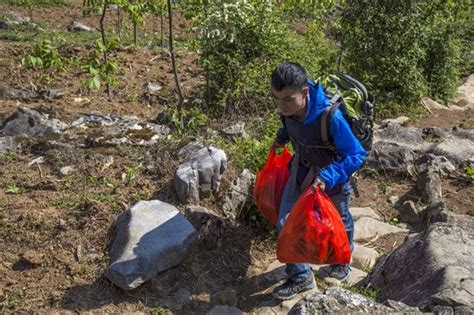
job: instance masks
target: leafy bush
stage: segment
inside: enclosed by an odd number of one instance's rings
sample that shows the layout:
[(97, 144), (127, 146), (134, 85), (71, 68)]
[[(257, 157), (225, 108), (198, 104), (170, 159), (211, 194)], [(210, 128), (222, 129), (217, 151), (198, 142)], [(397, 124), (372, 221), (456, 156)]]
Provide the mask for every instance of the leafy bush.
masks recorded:
[[(277, 64), (285, 60), (292, 60), (300, 63), (313, 73), (319, 73), (322, 68), (332, 64), (334, 60), (332, 48), (324, 38), (322, 29), (316, 21), (304, 26), (306, 33), (297, 32), (284, 20), (285, 16), (284, 12), (291, 9), (289, 4), (278, 6), (271, 0), (259, 1), (238, 1), (230, 2), (222, 0), (204, 5), (188, 3), (185, 7), (185, 17), (191, 20), (199, 36), (199, 46), (201, 53), (200, 63), (205, 70), (209, 93), (207, 100), (213, 103), (233, 108), (248, 108), (252, 104), (254, 109), (264, 108), (263, 104), (269, 104), (268, 94), (270, 73)], [(296, 10), (296, 4), (292, 10)]]
[(21, 59), (21, 65), (31, 67), (37, 69), (52, 69), (60, 71), (64, 70), (68, 63), (68, 59), (62, 56), (58, 49), (53, 45), (51, 41), (47, 40), (43, 40), (34, 47), (30, 53), (24, 55)]
[(40, 77), (42, 82), (48, 84), (52, 82), (58, 73), (65, 71), (66, 67), (70, 65), (75, 59), (71, 57), (66, 56), (59, 51), (56, 45), (54, 45), (50, 40), (42, 40), (28, 53), (24, 54), (21, 58), (21, 65), (27, 67), (37, 70), (42, 70)]
[(375, 93), (379, 103), (390, 103), (405, 109), (415, 108), (421, 97), (428, 95), (441, 99), (446, 103), (455, 94), (462, 68), (462, 57), (466, 51), (468, 42), (462, 40), (467, 37), (468, 22), (470, 15), (468, 1), (419, 0), (415, 1), (365, 1), (347, 0), (345, 5), (341, 21), (341, 30), (343, 47), (345, 51), (344, 60), (345, 70), (358, 78), (369, 86)]
[(417, 1), (380, 1), (376, 2), (347, 0), (341, 21), (344, 48), (346, 53), (344, 61), (346, 71), (350, 73), (366, 84), (375, 92), (379, 102), (385, 102), (389, 100), (396, 100), (402, 102), (416, 102), (427, 92), (427, 84), (422, 70), (418, 65), (424, 60), (425, 52), (422, 47), (419, 37), (423, 30), (421, 17), (422, 13)]
[(466, 51), (471, 51), (472, 45), (467, 42), (468, 30), (472, 28), (472, 23), (469, 27), (469, 18), (473, 19), (470, 13), (469, 1), (450, 1), (434, 0), (432, 1), (422, 1), (425, 25), (425, 33), (423, 47), (426, 52), (426, 57), (423, 64), (424, 74), (428, 83), (429, 96), (442, 100), (446, 104), (456, 93), (462, 71), (463, 63), (469, 63), (462, 58)]
[[(85, 80), (81, 82), (83, 86), (90, 90), (94, 89), (99, 90), (101, 86), (101, 82), (111, 85), (116, 84), (117, 80), (113, 75), (117, 70), (119, 66), (117, 61), (111, 58), (110, 53), (115, 51), (119, 44), (118, 39), (114, 37), (108, 38), (107, 45), (103, 45), (102, 39), (96, 41), (94, 50), (91, 51), (87, 60), (80, 66), (82, 70), (90, 76)], [(102, 60), (105, 51), (109, 55), (107, 59)]]

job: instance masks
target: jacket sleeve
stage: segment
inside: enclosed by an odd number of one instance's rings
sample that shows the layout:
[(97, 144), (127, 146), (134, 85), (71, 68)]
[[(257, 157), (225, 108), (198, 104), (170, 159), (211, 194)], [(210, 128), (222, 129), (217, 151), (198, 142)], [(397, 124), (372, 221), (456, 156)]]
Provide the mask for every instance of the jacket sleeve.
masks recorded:
[(283, 123), (283, 126), (278, 130), (277, 135), (275, 141), (279, 144), (285, 144), (289, 142), (289, 136), (285, 125)]
[(367, 153), (363, 148), (358, 140), (351, 131), (350, 127), (340, 111), (338, 109), (331, 119), (329, 131), (337, 152), (338, 158), (337, 160), (320, 171), (319, 176), (325, 181), (327, 190), (332, 189), (335, 185), (347, 182), (349, 178), (363, 163), (366, 157)]

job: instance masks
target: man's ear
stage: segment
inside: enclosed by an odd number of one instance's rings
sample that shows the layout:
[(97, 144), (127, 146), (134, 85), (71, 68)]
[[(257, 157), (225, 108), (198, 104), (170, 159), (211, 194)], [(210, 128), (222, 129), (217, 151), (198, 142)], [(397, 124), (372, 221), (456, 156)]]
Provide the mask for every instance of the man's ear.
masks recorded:
[(308, 94), (309, 92), (309, 86), (305, 86), (303, 89), (303, 94), (305, 98)]

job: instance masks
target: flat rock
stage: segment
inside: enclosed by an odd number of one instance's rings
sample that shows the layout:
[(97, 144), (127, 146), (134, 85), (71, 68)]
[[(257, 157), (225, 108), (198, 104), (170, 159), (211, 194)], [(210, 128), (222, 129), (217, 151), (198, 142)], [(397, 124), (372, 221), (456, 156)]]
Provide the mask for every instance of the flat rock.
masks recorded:
[(105, 276), (116, 285), (126, 290), (132, 289), (137, 287), (160, 272), (168, 269), (179, 264), (184, 258), (190, 245), (197, 239), (197, 232), (179, 211), (172, 205), (156, 200), (140, 201), (130, 209), (122, 213), (116, 223), (116, 234), (110, 252), (110, 264), (105, 272)]
[(427, 169), (431, 169), (441, 175), (447, 175), (455, 172), (456, 168), (445, 156), (436, 156), (432, 154), (428, 153), (420, 157), (416, 162), (417, 167), (419, 173), (425, 172)]
[(27, 108), (20, 108), (4, 121), (0, 127), (0, 135), (7, 136), (41, 136), (56, 133), (63, 133), (66, 127), (66, 125), (58, 120), (49, 118), (48, 116)]
[(104, 115), (100, 113), (92, 113), (88, 114), (84, 114), (78, 119), (71, 123), (71, 128), (79, 128), (84, 129), (90, 134), (87, 139), (90, 146), (118, 146), (123, 144), (136, 145), (141, 145), (145, 146), (154, 144), (165, 137), (170, 133), (170, 129), (166, 126), (144, 122), (140, 122), (138, 118), (134, 116)]
[(4, 98), (9, 99), (27, 101), (37, 98), (37, 93), (30, 91), (6, 87), (0, 87), (0, 96)]
[(401, 116), (399, 117), (390, 119), (386, 119), (382, 120), (382, 126), (384, 126), (390, 124), (395, 124), (404, 125), (409, 122), (409, 118), (405, 116)]
[(376, 302), (371, 298), (355, 293), (349, 291), (339, 287), (329, 287), (324, 293), (318, 292), (310, 294), (300, 301), (292, 308), (288, 314), (294, 315), (313, 314), (333, 314), (376, 313), (388, 313), (393, 311), (393, 309)]
[(421, 233), (411, 236), (400, 246), (378, 260), (371, 273), (361, 285), (370, 284), (378, 293), (378, 297), (383, 300), (390, 299), (403, 302), (408, 305), (432, 311), (438, 306), (449, 307), (452, 312), (460, 309), (473, 311), (474, 299), (474, 266), (471, 261), (474, 254), (474, 217), (467, 215), (448, 215), (446, 222), (434, 223)]
[(383, 142), (395, 144), (399, 146), (407, 148), (414, 151), (422, 151), (427, 148), (428, 144), (423, 138), (422, 132), (416, 128), (410, 127), (404, 127), (398, 124), (387, 124), (381, 128), (374, 130), (374, 144), (378, 142)]
[(443, 156), (457, 164), (460, 164), (466, 161), (474, 155), (474, 141), (467, 139), (450, 137), (446, 139), (440, 143), (434, 145), (430, 148), (428, 152), (438, 155)]
[(394, 143), (380, 141), (373, 144), (373, 148), (366, 160), (367, 167), (373, 168), (387, 174), (397, 174), (413, 176), (416, 173), (414, 163), (416, 155), (414, 151), (410, 148)]
[(410, 232), (406, 229), (402, 229), (392, 225), (367, 217), (363, 217), (355, 222), (354, 231), (355, 231), (354, 236), (354, 241), (358, 241), (372, 239), (378, 236), (382, 236), (387, 234), (396, 233), (406, 233)]
[(367, 268), (371, 269), (375, 264), (379, 256), (379, 253), (374, 249), (360, 245), (356, 245), (354, 250), (352, 254), (352, 258), (353, 260), (352, 265), (356, 268), (364, 270), (366, 268)]
[(370, 217), (377, 220), (381, 220), (381, 218), (372, 208), (368, 207), (351, 207), (350, 209), (350, 213), (351, 213), (354, 220), (356, 221), (360, 219), (362, 217)]

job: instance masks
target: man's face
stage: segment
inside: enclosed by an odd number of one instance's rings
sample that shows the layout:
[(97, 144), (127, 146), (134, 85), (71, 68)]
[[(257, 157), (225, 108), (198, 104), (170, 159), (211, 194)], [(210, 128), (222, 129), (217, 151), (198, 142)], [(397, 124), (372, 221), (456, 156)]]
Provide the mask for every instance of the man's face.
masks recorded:
[(285, 88), (281, 91), (277, 91), (272, 88), (272, 94), (274, 101), (282, 115), (286, 116), (290, 116), (294, 115), (298, 113), (303, 113), (306, 105), (306, 97), (309, 91), (309, 87), (305, 87), (302, 89), (295, 89)]

